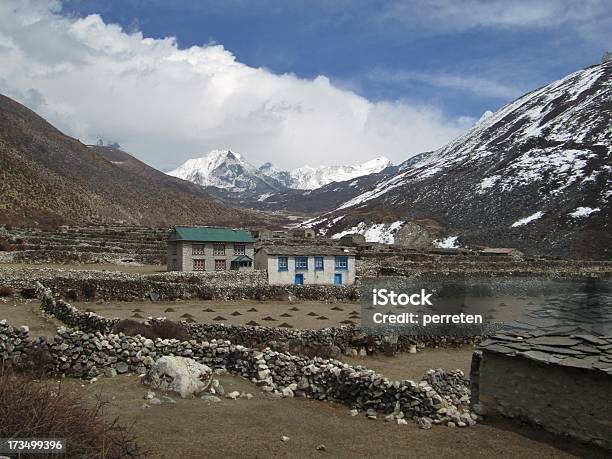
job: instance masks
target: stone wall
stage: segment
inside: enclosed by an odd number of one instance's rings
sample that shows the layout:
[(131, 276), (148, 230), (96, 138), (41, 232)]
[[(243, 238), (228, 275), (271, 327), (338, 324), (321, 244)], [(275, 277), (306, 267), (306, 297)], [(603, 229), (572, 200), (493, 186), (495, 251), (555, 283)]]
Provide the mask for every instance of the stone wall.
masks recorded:
[(511, 357), (485, 350), (476, 358), (477, 372), (472, 371), (472, 381), (473, 402), (484, 406), (490, 414), (500, 414), (507, 417), (526, 420), (554, 433), (574, 437), (584, 441), (591, 442), (608, 449), (612, 449), (612, 377), (602, 372), (565, 366), (547, 364), (521, 357)]
[[(469, 392), (468, 381), (460, 371), (446, 373), (442, 370), (429, 370), (418, 384), (412, 381), (391, 381), (379, 374), (359, 366), (352, 366), (333, 359), (313, 358), (265, 349), (257, 350), (223, 340), (197, 340), (183, 341), (158, 339), (154, 341), (140, 336), (85, 331), (62, 327), (54, 337), (38, 337), (29, 344), (27, 329), (17, 330), (0, 321), (0, 360), (18, 360), (33, 350), (49, 372), (91, 378), (99, 375), (112, 376), (128, 372), (144, 373), (160, 357), (166, 355), (188, 357), (216, 369), (223, 369), (251, 380), (265, 391), (277, 393), (281, 396), (304, 396), (316, 399), (340, 402), (355, 408), (369, 410), (368, 414), (383, 413), (395, 420), (405, 417), (419, 418), (421, 423), (457, 425), (461, 427), (474, 424), (477, 416), (469, 411)], [(43, 309), (57, 314), (69, 323), (77, 323), (84, 328), (107, 328), (113, 321), (93, 314), (80, 313), (77, 309), (63, 302), (54, 302), (48, 291), (41, 290)]]
[(70, 270), (54, 268), (30, 268), (0, 267), (0, 284), (11, 286), (18, 290), (32, 288), (37, 281), (51, 288), (57, 295), (83, 299), (99, 299), (107, 301), (125, 301), (149, 299), (157, 300), (190, 299), (212, 299), (229, 300), (252, 299), (262, 300), (271, 299), (286, 299), (290, 296), (305, 300), (328, 301), (356, 301), (360, 295), (357, 286), (313, 285), (296, 286), (292, 285), (276, 286), (268, 285), (266, 273), (260, 270), (194, 273), (168, 272), (151, 274), (142, 274), (113, 271), (81, 270)]
[[(437, 347), (451, 347), (478, 342), (480, 338), (464, 337), (420, 336), (400, 336), (392, 340), (387, 337), (366, 335), (360, 332), (359, 328), (352, 326), (333, 327), (315, 330), (303, 329), (293, 329), (259, 326), (215, 324), (193, 323), (181, 322), (192, 338), (200, 341), (211, 340), (227, 340), (235, 344), (240, 344), (256, 348), (271, 347), (277, 350), (293, 352), (305, 355), (336, 357), (341, 353), (351, 354), (363, 350), (368, 353), (378, 352), (391, 355), (397, 352)], [(53, 316), (68, 326), (92, 333), (99, 332), (108, 334), (119, 319), (115, 318), (109, 319), (92, 312), (83, 312), (62, 300), (55, 300), (51, 292), (39, 283), (37, 287), (41, 301), (41, 308), (45, 313)], [(164, 319), (149, 319), (150, 322)]]

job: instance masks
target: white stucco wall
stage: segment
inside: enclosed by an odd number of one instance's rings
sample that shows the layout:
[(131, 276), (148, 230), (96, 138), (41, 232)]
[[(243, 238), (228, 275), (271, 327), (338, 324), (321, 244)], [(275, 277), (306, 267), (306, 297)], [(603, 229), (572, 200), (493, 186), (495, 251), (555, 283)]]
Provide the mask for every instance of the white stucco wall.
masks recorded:
[(296, 272), (303, 274), (304, 280), (304, 285), (334, 285), (334, 274), (338, 273), (342, 274), (342, 285), (349, 285), (355, 283), (355, 259), (354, 255), (348, 255), (348, 270), (335, 270), (335, 256), (331, 255), (324, 256), (324, 269), (321, 271), (315, 271), (314, 266), (314, 261), (315, 255), (308, 256), (308, 270), (295, 270), (295, 256), (291, 255), (287, 256), (288, 260), (288, 271), (278, 271), (278, 259), (279, 255), (268, 255), (260, 251), (256, 256), (256, 261), (255, 265), (257, 269), (266, 269), (268, 273), (268, 280), (271, 285), (281, 285), (294, 284)]

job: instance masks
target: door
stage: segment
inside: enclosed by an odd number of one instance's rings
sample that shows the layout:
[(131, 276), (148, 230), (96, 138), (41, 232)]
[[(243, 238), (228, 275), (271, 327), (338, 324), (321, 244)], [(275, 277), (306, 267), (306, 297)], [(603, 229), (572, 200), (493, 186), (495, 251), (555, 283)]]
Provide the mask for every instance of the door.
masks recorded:
[(303, 274), (296, 274), (295, 277), (295, 285), (303, 285), (304, 277), (303, 279)]
[(342, 274), (340, 273), (336, 273), (334, 276), (334, 284), (338, 285), (342, 284)]

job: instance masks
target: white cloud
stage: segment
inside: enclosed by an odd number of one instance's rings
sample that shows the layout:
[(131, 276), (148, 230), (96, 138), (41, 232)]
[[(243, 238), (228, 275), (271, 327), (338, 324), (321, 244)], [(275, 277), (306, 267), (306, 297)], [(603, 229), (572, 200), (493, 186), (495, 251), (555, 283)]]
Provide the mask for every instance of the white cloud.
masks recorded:
[(401, 101), (373, 103), (351, 91), (336, 87), (323, 75), (309, 81), (290, 74), (276, 75), (263, 68), (253, 68), (236, 61), (233, 55), (221, 45), (197, 46), (181, 50), (174, 38), (158, 39), (144, 38), (140, 32), (126, 33), (118, 25), (106, 24), (97, 14), (81, 18), (67, 18), (60, 15), (58, 3), (41, 0), (3, 0), (0, 4), (0, 91), (26, 104), (63, 131), (86, 142), (94, 142), (98, 134), (109, 140), (120, 142), (125, 149), (159, 168), (169, 169), (189, 158), (216, 148), (231, 148), (242, 153), (255, 164), (270, 160), (283, 167), (296, 167), (304, 164), (357, 163), (383, 154), (396, 162), (420, 152), (438, 147), (464, 131), (469, 120), (449, 118), (435, 108)]

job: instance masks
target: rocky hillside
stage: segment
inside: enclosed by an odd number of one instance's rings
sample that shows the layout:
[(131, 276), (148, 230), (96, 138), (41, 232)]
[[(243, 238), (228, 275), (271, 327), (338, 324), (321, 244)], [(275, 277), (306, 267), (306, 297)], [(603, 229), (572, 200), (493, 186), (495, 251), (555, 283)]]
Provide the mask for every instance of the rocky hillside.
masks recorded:
[(122, 151), (106, 147), (91, 147), (63, 134), (29, 109), (0, 94), (0, 224), (39, 226), (93, 222), (122, 222), (141, 225), (166, 226), (177, 224), (223, 224), (234, 225), (260, 222), (260, 216), (251, 212), (232, 209), (209, 197), (200, 187), (166, 175), (149, 167)]
[(448, 237), (455, 237), (460, 246), (507, 246), (520, 248), (529, 253), (538, 253), (561, 257), (609, 259), (611, 254), (610, 199), (612, 191), (612, 62), (606, 62), (574, 73), (545, 87), (530, 92), (482, 120), (464, 135), (402, 171), (381, 181), (369, 190), (343, 203), (335, 210), (311, 223), (321, 231), (331, 235), (358, 227), (367, 227), (374, 224), (432, 219), (440, 223)]

